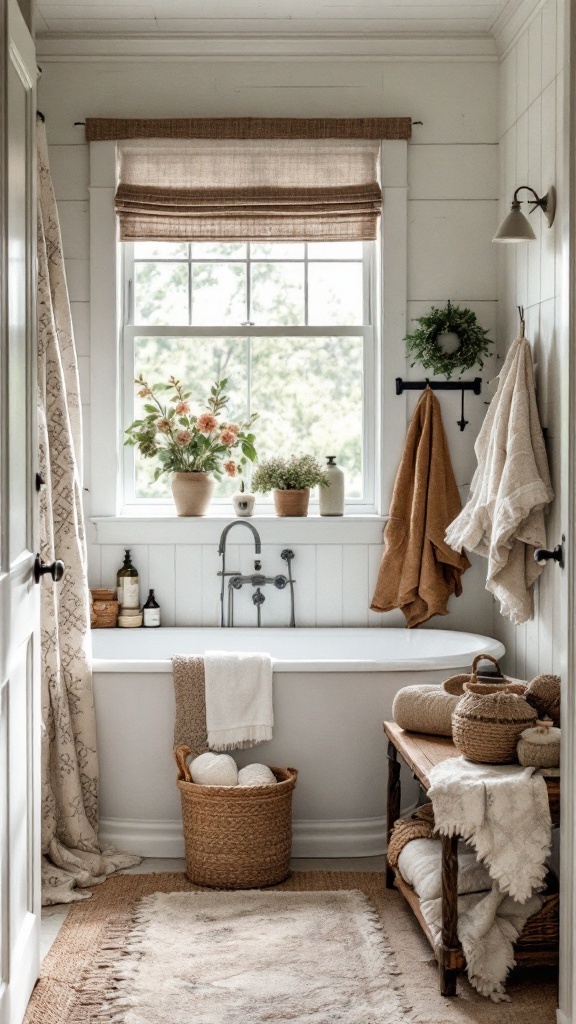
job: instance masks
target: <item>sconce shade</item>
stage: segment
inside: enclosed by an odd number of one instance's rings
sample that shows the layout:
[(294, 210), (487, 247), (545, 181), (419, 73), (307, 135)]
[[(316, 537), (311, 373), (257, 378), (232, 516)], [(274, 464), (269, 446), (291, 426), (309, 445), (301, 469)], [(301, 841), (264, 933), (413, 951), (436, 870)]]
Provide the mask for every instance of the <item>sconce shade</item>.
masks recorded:
[(514, 200), (511, 205), (511, 211), (501, 223), (493, 239), (494, 242), (518, 242), (522, 241), (535, 240), (536, 236), (527, 218), (520, 210), (520, 203)]

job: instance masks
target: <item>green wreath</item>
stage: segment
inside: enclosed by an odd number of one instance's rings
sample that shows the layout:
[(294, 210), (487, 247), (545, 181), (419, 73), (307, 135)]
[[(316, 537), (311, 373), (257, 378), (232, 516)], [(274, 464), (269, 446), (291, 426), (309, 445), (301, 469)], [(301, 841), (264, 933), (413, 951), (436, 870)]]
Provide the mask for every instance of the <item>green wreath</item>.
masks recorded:
[[(493, 344), (492, 340), (487, 338), (488, 332), (479, 325), (475, 314), (471, 310), (453, 306), (449, 300), (447, 306), (443, 309), (432, 308), (430, 314), (417, 318), (418, 328), (404, 339), (407, 343), (407, 351), (414, 359), (411, 366), (418, 362), (426, 369), (432, 370), (434, 374), (444, 374), (448, 380), (456, 372), (470, 369), (476, 365), (482, 368), (484, 364), (482, 357), (489, 355), (489, 345)], [(443, 352), (438, 343), (439, 337), (445, 333), (455, 333), (459, 339), (459, 346), (453, 353)]]

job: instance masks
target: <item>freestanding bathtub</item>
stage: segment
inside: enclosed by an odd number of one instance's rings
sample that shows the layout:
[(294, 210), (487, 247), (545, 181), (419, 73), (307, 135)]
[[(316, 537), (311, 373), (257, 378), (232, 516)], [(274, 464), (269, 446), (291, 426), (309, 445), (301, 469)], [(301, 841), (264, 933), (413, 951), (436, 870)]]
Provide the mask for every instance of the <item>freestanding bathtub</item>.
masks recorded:
[[(175, 708), (170, 658), (175, 653), (200, 654), (207, 650), (267, 651), (274, 660), (274, 740), (234, 755), (240, 766), (256, 761), (299, 768), (299, 778), (294, 797), (294, 855), (304, 857), (372, 856), (385, 851), (386, 745), (381, 722), (390, 716), (394, 696), (401, 687), (416, 683), (439, 683), (447, 676), (469, 668), (476, 654), (485, 653), (500, 659), (505, 652), (501, 642), (474, 634), (435, 629), (409, 630), (395, 628), (231, 629), (172, 628), (98, 631), (93, 634), (95, 696), (101, 775), (101, 839), (145, 856), (183, 857), (179, 792), (176, 786), (172, 747)], [(415, 796), (415, 787), (402, 787), (408, 804)]]

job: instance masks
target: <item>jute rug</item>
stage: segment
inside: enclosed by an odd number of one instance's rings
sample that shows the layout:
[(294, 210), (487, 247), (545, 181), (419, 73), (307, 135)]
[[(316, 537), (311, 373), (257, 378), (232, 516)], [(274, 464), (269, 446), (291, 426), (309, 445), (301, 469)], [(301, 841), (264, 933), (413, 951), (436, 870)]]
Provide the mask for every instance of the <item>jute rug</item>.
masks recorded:
[[(381, 1010), (368, 1018), (331, 1017), (319, 1009), (315, 1016), (292, 1016), (290, 1024), (331, 1024), (332, 1019), (347, 1024), (348, 1020), (384, 1024), (390, 1020), (413, 1024), (556, 1024), (556, 988), (553, 974), (538, 970), (511, 978), (508, 988), (512, 1003), (494, 1004), (475, 993), (463, 977), (459, 982), (458, 998), (446, 999), (439, 995), (437, 969), (429, 948), (411, 912), (398, 892), (385, 890), (382, 873), (296, 871), (284, 885), (246, 896), (248, 909), (252, 897), (289, 893), (322, 893), (360, 889), (377, 909), (383, 929), (380, 933), (371, 924), (371, 936), (379, 936), (368, 955), (372, 969), (376, 963), (384, 975), (376, 981), (376, 994), (382, 979), (389, 987), (391, 1007), (398, 1016), (388, 1018)], [(74, 905), (43, 964), (42, 975), (31, 1000), (25, 1024), (98, 1024), (116, 1019), (123, 1024), (140, 1024), (140, 1018), (128, 1016), (133, 1010), (113, 1001), (106, 1009), (106, 1000), (122, 991), (126, 970), (118, 969), (119, 945), (128, 952), (127, 961), (133, 953), (132, 942), (143, 922), (137, 911), (141, 900), (156, 893), (185, 893), (202, 891), (187, 882), (184, 873), (115, 875), (95, 889), (92, 899)], [(258, 1020), (253, 1011), (242, 1010), (242, 1016), (224, 1016), (224, 1005), (218, 1004), (214, 1020), (221, 1024), (251, 1024)], [(268, 1018), (269, 1024), (286, 1021), (284, 996), (279, 993)], [(177, 1018), (172, 1014), (173, 996), (158, 1021), (172, 1024)], [(354, 933), (347, 932), (350, 956), (358, 947)], [(205, 1024), (210, 1018), (189, 1015), (187, 1024)], [(212, 921), (213, 934), (227, 932), (224, 922)], [(240, 969), (250, 962), (251, 950), (245, 950)], [(282, 985), (285, 979), (269, 977), (268, 983)], [(155, 938), (151, 947), (159, 948)], [(193, 954), (198, 947), (193, 939)]]

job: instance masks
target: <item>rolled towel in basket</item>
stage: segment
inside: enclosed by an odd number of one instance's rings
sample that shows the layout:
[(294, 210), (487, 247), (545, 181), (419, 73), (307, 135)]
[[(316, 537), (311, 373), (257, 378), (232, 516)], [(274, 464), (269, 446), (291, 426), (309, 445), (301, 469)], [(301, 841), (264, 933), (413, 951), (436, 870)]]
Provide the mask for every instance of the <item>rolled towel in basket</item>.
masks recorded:
[(238, 772), (238, 786), (250, 787), (276, 784), (277, 780), (270, 768), (266, 765), (258, 763), (254, 763), (246, 766)]
[(190, 770), (193, 782), (200, 785), (211, 786), (238, 786), (238, 770), (234, 760), (230, 755), (207, 752), (195, 758), (190, 765)]

